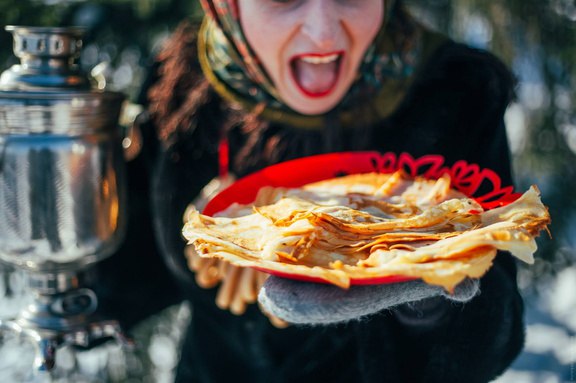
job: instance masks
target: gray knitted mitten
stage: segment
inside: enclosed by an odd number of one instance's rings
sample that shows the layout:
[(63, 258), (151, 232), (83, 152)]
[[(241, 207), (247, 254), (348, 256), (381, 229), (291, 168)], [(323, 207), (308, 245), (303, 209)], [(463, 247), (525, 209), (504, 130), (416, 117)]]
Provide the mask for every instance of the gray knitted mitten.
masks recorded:
[(449, 294), (441, 287), (429, 285), (419, 280), (391, 284), (355, 286), (345, 290), (335, 286), (326, 284), (309, 283), (270, 276), (261, 289), (258, 298), (261, 305), (270, 313), (286, 321), (295, 324), (326, 324), (344, 322), (363, 317), (404, 303), (415, 302), (428, 298), (438, 296), (443, 296), (449, 300), (460, 302), (465, 302), (473, 298), (479, 291), (479, 280), (466, 279), (456, 287), (453, 294)]

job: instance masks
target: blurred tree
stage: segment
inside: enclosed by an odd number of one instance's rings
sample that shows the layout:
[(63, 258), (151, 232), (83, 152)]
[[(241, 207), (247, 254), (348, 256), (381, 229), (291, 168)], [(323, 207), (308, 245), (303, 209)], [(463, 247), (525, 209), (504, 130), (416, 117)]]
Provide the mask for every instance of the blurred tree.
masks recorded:
[[(496, 52), (506, 56), (512, 67), (520, 77), (519, 101), (524, 104), (526, 125), (526, 146), (515, 155), (516, 172), (521, 187), (525, 189), (531, 183), (538, 184), (542, 190), (544, 202), (548, 205), (553, 219), (550, 229), (554, 238), (540, 237), (539, 262), (532, 268), (527, 269), (534, 279), (548, 278), (565, 267), (575, 262), (573, 236), (574, 226), (570, 224), (576, 212), (576, 201), (573, 192), (576, 189), (576, 170), (573, 165), (576, 159), (574, 137), (576, 137), (576, 109), (571, 101), (576, 99), (576, 51), (572, 48), (576, 42), (576, 7), (573, 2), (563, 0), (524, 0), (491, 2), (492, 6), (488, 9), (489, 20), (499, 20), (493, 3), (500, 3), (499, 8), (506, 6), (508, 12), (508, 24), (496, 26), (506, 32), (497, 41), (507, 39), (505, 50), (495, 49)], [(482, 1), (472, 1), (478, 4)]]

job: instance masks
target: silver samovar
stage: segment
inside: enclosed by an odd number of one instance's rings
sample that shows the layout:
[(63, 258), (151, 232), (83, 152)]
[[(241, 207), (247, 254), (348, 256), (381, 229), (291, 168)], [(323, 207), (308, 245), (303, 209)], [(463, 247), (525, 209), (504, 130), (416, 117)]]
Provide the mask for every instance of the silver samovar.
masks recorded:
[(41, 370), (53, 369), (57, 347), (65, 345), (87, 347), (111, 337), (125, 344), (129, 343), (116, 321), (102, 319), (97, 312), (97, 298), (92, 290), (85, 287), (85, 277), (91, 265), (111, 255), (121, 242), (125, 229), (125, 168), (122, 146), (122, 136), (118, 121), (124, 98), (122, 94), (98, 89), (92, 85), (93, 81), (81, 72), (77, 63), (81, 49), (83, 31), (77, 28), (9, 27), (5, 29), (13, 34), (14, 52), (21, 62), (2, 73), (0, 80), (0, 261), (25, 273), (33, 298), (31, 303), (14, 318), (0, 322), (0, 331), (15, 333), (37, 344), (36, 365)]

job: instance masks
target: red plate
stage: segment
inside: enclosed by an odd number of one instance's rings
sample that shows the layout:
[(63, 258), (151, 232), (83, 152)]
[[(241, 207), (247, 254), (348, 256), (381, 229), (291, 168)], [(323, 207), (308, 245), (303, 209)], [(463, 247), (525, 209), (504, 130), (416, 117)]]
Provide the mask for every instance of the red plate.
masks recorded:
[[(453, 187), (477, 201), (486, 209), (505, 205), (517, 199), (521, 194), (515, 193), (512, 186), (502, 185), (500, 177), (495, 172), (461, 160), (450, 166), (446, 166), (444, 157), (440, 155), (426, 155), (416, 159), (407, 153), (398, 154), (390, 152), (382, 154), (378, 152), (340, 152), (307, 157), (276, 164), (254, 173), (239, 180), (221, 192), (208, 203), (203, 213), (207, 215), (212, 215), (225, 209), (234, 203), (248, 204), (254, 201), (260, 188), (265, 186), (282, 187), (299, 187), (306, 184), (345, 175), (374, 172), (391, 173), (403, 168), (411, 176), (423, 176), (434, 180), (446, 173), (450, 174)], [(393, 283), (413, 279), (413, 277), (399, 276), (388, 276), (365, 279), (353, 279), (350, 284), (374, 284)], [(257, 269), (286, 278), (326, 283), (326, 281), (316, 278), (259, 268)]]

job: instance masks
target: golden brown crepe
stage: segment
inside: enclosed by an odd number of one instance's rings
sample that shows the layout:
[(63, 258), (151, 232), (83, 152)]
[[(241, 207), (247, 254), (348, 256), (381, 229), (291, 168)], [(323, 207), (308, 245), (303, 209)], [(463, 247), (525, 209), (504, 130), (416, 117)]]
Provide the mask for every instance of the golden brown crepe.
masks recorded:
[(450, 178), (447, 174), (435, 181), (420, 177), (412, 178), (400, 171), (392, 174), (368, 173), (337, 178), (290, 189), (266, 187), (261, 190), (255, 202), (249, 205), (233, 205), (213, 218), (194, 211), (190, 212), (182, 233), (200, 256), (221, 258), (237, 266), (250, 267), (320, 279), (345, 288), (349, 287), (351, 280), (371, 279), (389, 276), (403, 276), (420, 278), (428, 283), (442, 286), (449, 291), (466, 277), (479, 278), (487, 272), (498, 250), (503, 250), (528, 263), (534, 263), (533, 255), (536, 250), (535, 237), (551, 222), (548, 210), (541, 202), (538, 189), (534, 186), (509, 205), (485, 211), (479, 203), (450, 187)]

